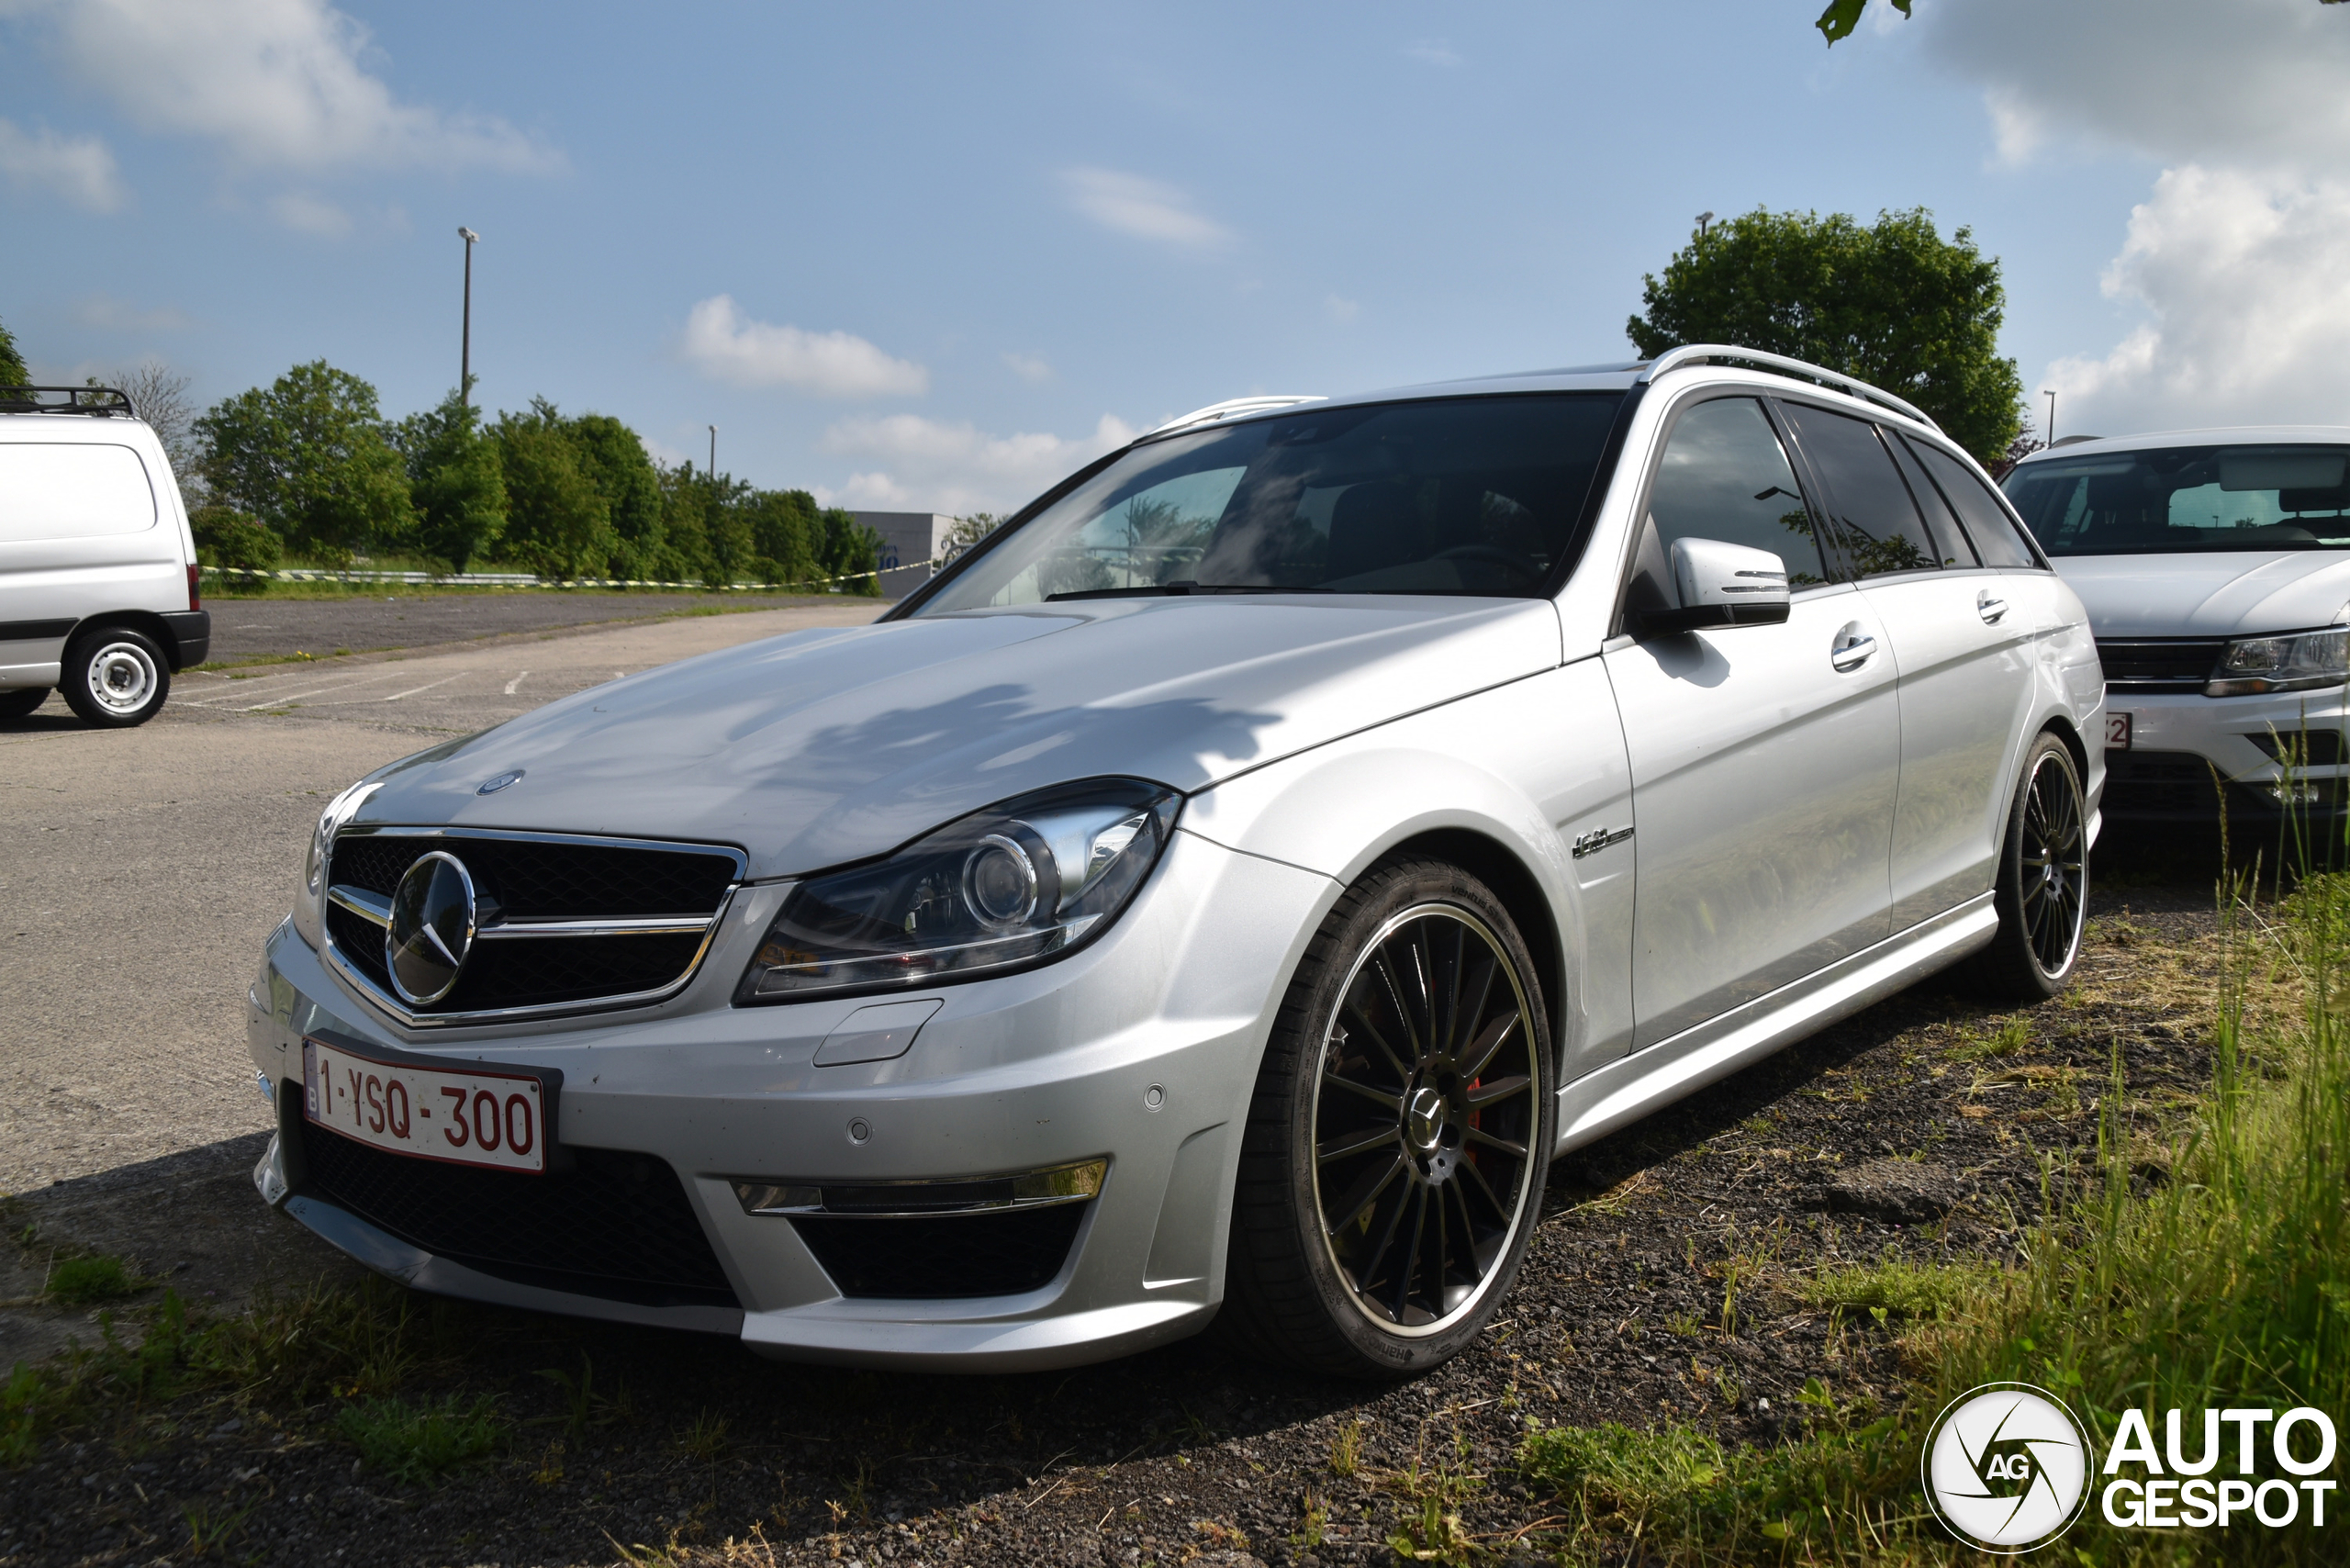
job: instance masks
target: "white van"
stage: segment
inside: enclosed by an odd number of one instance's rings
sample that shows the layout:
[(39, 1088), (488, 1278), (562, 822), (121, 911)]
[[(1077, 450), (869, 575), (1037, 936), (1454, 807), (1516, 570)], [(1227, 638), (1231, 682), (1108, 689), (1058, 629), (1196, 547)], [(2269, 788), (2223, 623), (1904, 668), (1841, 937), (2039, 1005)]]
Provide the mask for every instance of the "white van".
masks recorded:
[(139, 725), (162, 709), (173, 673), (206, 658), (211, 618), (201, 609), (194, 544), (182, 499), (159, 439), (118, 390), (63, 387), (0, 387), (0, 722), (30, 715), (56, 687), (77, 715), (94, 726)]

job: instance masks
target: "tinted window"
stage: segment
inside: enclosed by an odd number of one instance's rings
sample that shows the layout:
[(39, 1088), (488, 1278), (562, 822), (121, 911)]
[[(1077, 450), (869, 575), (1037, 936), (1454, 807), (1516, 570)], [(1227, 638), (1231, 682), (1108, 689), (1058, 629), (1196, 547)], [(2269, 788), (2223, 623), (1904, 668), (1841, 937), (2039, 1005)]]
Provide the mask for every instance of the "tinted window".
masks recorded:
[(1413, 594), (1534, 595), (1567, 554), (1621, 397), (1618, 393), (1462, 398), (1311, 410), (1138, 444), (970, 562), (918, 614), (1093, 595), (1156, 593), (1169, 586)]
[(1965, 566), (1978, 564), (1976, 553), (1944, 496), (1928, 475), (1907, 440), (1880, 430), (1926, 522), (1928, 532), (1937, 542), (1939, 556), (1949, 566)]
[(157, 518), (155, 498), (140, 456), (128, 447), (109, 444), (0, 443), (0, 542), (73, 539), (135, 532), (152, 527)]
[(1960, 461), (1922, 442), (1912, 444), (1945, 497), (1956, 510), (1986, 566), (2035, 567), (2041, 565), (2005, 509), (1983, 480)]
[(1953, 564), (1927, 532), (1908, 490), (1873, 423), (1808, 406), (1785, 405), (1796, 437), (1828, 488), (1827, 506), (1855, 573), (1862, 577)]
[(1783, 557), (1793, 587), (1814, 585), (1825, 580), (1812, 520), (1784, 448), (1759, 402), (1751, 398), (1723, 398), (1702, 403), (1684, 411), (1673, 426), (1651, 490), (1650, 510), (1663, 552), (1681, 537), (1712, 539), (1768, 551)]
[(2042, 546), (2052, 555), (2170, 552), (2350, 548), (2350, 448), (2335, 445), (2177, 446), (2020, 465), (2004, 486)]

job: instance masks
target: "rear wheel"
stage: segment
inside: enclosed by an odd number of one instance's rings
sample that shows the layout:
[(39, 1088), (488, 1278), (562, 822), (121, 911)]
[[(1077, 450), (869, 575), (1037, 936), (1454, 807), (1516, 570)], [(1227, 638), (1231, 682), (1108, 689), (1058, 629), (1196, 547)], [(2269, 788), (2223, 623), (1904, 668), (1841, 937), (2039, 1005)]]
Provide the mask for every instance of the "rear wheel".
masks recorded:
[(1371, 1379), (1421, 1372), (1460, 1352), (1494, 1317), (1520, 1265), (1539, 1210), (1554, 1126), (1548, 1024), (1528, 949), (1499, 900), (1475, 878), (1444, 863), (1411, 859), (1377, 868), (1343, 897), (1316, 935), (1282, 1004), (1259, 1076), (1242, 1150), (1221, 1328), (1250, 1353), (1315, 1371)]
[(102, 727), (127, 727), (143, 723), (163, 706), (170, 686), (169, 666), (160, 647), (145, 634), (124, 627), (103, 627), (84, 635), (68, 647), (62, 669), (61, 689), (69, 705), (86, 723)]
[(49, 688), (0, 689), (0, 722), (28, 717), (41, 706), (49, 695)]
[(2078, 768), (2068, 747), (2053, 734), (2042, 733), (2028, 748), (2002, 846), (1994, 897), (1999, 923), (1994, 940), (1975, 960), (1975, 975), (1984, 990), (1998, 997), (2030, 1002), (2055, 996), (2068, 982), (2077, 959), (2084, 927), (2087, 882), (2087, 811)]

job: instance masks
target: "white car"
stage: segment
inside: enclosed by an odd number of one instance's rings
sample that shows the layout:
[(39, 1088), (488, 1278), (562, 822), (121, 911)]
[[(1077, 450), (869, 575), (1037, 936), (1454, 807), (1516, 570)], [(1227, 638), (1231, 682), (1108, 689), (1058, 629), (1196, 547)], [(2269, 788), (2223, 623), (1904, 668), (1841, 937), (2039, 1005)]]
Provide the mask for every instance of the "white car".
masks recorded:
[(1534, 374), (1339, 399), (1252, 398), (1177, 420), (1068, 479), (873, 626), (799, 633), (627, 678), (380, 769), (329, 806), (252, 997), (251, 1049), (280, 1131), (254, 1176), (263, 1194), (354, 1257), (422, 1289), (547, 1310), (713, 1329), (780, 1357), (968, 1370), (1069, 1365), (1220, 1326), (1265, 1356), (1343, 1375), (1401, 1376), (1453, 1355), (1492, 1318), (1521, 1260), (1550, 1160), (1962, 958), (2009, 994), (2050, 995), (2076, 962), (2099, 772), (2099, 674), (2079, 601), (2036, 555), (1978, 469), (1901, 400), (1794, 361), (1702, 346), (1637, 364)]
[(2023, 460), (2004, 480), (2007, 492), (2089, 611), (2107, 679), (2108, 807), (2118, 820), (2212, 822), (2225, 810), (2234, 822), (2327, 821), (2338, 827), (2344, 809), (2345, 689), (2350, 666), (2350, 428), (2270, 427), (2181, 431), (2070, 442)]
[(207, 656), (210, 625), (200, 602), (196, 555), (182, 500), (161, 443), (124, 395), (108, 388), (0, 387), (0, 722), (26, 717), (40, 707), (53, 688), (85, 722), (105, 728), (142, 724), (164, 705), (172, 674)]

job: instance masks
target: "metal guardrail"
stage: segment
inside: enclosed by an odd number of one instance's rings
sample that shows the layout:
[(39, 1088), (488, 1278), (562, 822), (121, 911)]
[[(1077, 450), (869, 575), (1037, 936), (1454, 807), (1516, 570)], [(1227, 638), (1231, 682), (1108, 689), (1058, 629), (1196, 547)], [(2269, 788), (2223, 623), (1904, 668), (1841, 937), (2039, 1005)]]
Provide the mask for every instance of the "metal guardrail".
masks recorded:
[(549, 578), (529, 573), (436, 574), (415, 572), (294, 568), (265, 570), (206, 565), (199, 569), (206, 575), (251, 580), (495, 587), (554, 589), (588, 588), (681, 589), (713, 592), (782, 592), (800, 588), (824, 588), (901, 570), (944, 565), (952, 555), (811, 581), (776, 584), (761, 582), (707, 583), (643, 579)]

